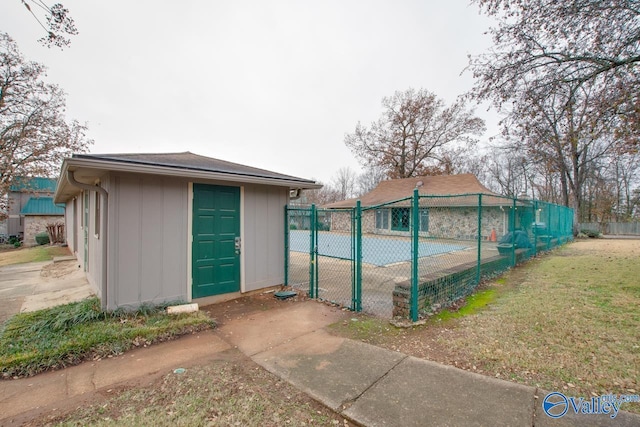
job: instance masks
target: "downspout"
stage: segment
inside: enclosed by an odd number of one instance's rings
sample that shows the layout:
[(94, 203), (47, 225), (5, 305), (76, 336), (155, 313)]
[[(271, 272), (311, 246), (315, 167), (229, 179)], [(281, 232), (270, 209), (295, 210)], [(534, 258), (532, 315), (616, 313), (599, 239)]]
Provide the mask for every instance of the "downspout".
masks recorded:
[(298, 188), (297, 188), (289, 191), (289, 199), (290, 201), (299, 199), (301, 197), (302, 193), (302, 189)]
[(96, 191), (101, 194), (102, 202), (102, 210), (104, 213), (104, 219), (101, 223), (101, 228), (100, 233), (102, 237), (102, 261), (101, 294), (101, 306), (102, 310), (106, 310), (108, 306), (107, 301), (107, 235), (108, 213), (108, 194), (105, 189), (98, 185), (91, 185), (82, 183), (77, 181), (74, 176), (74, 172), (67, 170), (67, 178), (71, 185), (87, 191)]

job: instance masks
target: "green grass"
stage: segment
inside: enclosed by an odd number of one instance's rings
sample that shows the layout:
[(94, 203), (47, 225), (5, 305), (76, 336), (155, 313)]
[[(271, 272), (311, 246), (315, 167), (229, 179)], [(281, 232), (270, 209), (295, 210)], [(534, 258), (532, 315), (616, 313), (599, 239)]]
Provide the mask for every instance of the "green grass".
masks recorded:
[(451, 319), (458, 318), (474, 314), (480, 310), (482, 310), (496, 299), (496, 289), (485, 289), (477, 292), (465, 298), (465, 304), (457, 310), (443, 309), (433, 317), (433, 321), (447, 321)]
[(507, 378), (553, 390), (570, 390), (577, 394), (585, 396), (608, 393), (635, 394), (640, 391), (640, 333), (640, 281), (640, 264), (637, 257), (628, 254), (638, 253), (639, 242), (628, 243), (629, 250), (617, 252), (603, 243), (599, 247), (597, 242), (580, 242), (561, 249), (556, 253), (526, 266), (526, 271), (515, 279), (519, 281), (512, 291), (502, 294), (491, 311), (486, 311), (464, 320), (458, 325), (462, 333), (446, 341), (446, 345), (468, 353), (478, 366)]
[(5, 376), (30, 376), (46, 370), (76, 364), (89, 357), (103, 357), (108, 355), (119, 354), (130, 348), (163, 340), (195, 330), (205, 329), (212, 325), (210, 318), (202, 312), (179, 315), (166, 315), (162, 307), (144, 307), (133, 313), (119, 312), (102, 312), (98, 298), (92, 298), (83, 301), (28, 313), (17, 314), (5, 322), (0, 328), (0, 372)]
[(51, 261), (53, 257), (60, 256), (70, 255), (69, 249), (65, 247), (44, 245), (28, 248), (9, 249), (9, 250), (0, 251), (0, 266), (33, 262)]
[(379, 343), (378, 337), (398, 336), (400, 330), (390, 324), (388, 320), (378, 318), (364, 315), (355, 315), (351, 319), (330, 325), (329, 329), (335, 333), (375, 345)]
[[(444, 311), (422, 326), (416, 326), (400, 332), (380, 326), (372, 327), (369, 323), (383, 325), (383, 321), (377, 320), (338, 324), (332, 327), (336, 333), (415, 356), (450, 364), (476, 372), (529, 385), (585, 397), (607, 394), (640, 394), (640, 298), (640, 240), (619, 240), (591, 239), (575, 242), (522, 265), (495, 280), (488, 290), (467, 298), (467, 303), (456, 312)], [(622, 409), (640, 413), (640, 404), (629, 404)]]

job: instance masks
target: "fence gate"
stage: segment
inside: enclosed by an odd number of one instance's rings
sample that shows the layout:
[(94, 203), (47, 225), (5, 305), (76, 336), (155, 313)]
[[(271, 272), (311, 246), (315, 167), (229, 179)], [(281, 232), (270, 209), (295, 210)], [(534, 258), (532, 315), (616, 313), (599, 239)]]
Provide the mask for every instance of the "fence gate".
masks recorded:
[(357, 293), (354, 288), (355, 280), (355, 235), (353, 231), (355, 218), (353, 209), (337, 210), (323, 210), (312, 206), (308, 208), (286, 207), (285, 272), (285, 284), (308, 292), (310, 297), (326, 301), (355, 310), (359, 310), (359, 305), (356, 297)]

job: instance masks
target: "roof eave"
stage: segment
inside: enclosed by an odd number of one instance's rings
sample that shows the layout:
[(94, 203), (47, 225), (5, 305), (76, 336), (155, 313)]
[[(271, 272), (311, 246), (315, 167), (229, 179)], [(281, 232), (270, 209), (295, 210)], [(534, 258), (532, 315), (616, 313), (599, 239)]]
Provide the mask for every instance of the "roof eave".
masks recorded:
[(63, 197), (64, 187), (70, 184), (66, 177), (68, 170), (74, 171), (78, 169), (91, 169), (96, 170), (96, 177), (107, 172), (115, 172), (136, 173), (195, 179), (201, 179), (231, 182), (238, 182), (246, 184), (255, 184), (279, 186), (291, 189), (320, 189), (323, 185), (309, 180), (281, 179), (271, 177), (225, 172), (217, 172), (193, 169), (155, 165), (136, 164), (116, 161), (68, 158), (63, 162), (54, 199), (54, 203), (63, 203), (69, 200)]

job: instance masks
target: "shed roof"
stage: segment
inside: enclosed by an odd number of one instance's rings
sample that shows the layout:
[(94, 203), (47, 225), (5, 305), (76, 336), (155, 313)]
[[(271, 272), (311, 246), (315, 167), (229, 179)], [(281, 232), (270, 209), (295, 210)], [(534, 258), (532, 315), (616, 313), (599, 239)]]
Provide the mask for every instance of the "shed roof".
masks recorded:
[(241, 176), (248, 176), (286, 180), (295, 180), (308, 183), (315, 183), (313, 181), (274, 172), (227, 161), (208, 157), (192, 153), (188, 152), (170, 153), (105, 154), (74, 154), (72, 158), (83, 159), (88, 159), (112, 161), (134, 165), (151, 165), (179, 169), (209, 171)]
[(479, 182), (475, 175), (468, 173), (465, 174), (415, 177), (382, 181), (371, 191), (360, 197), (332, 203), (325, 206), (327, 208), (347, 208), (354, 207), (358, 199), (363, 207), (370, 206), (375, 206), (406, 198), (411, 197), (415, 188), (418, 188), (419, 194), (425, 196), (445, 196), (458, 195), (459, 197), (441, 200), (438, 204), (442, 206), (450, 205), (461, 206), (475, 206), (478, 202), (477, 194), (482, 194), (488, 196), (483, 199), (483, 204), (504, 205), (510, 203), (510, 199), (506, 199), (491, 191)]
[(64, 207), (59, 206), (55, 205), (52, 197), (31, 197), (21, 210), (20, 215), (47, 215), (62, 216), (65, 212)]
[(59, 202), (68, 200), (78, 191), (69, 183), (66, 175), (68, 171), (74, 172), (77, 180), (92, 185), (98, 177), (110, 171), (138, 173), (225, 181), (239, 183), (252, 183), (287, 187), (291, 189), (310, 189), (323, 187), (314, 181), (231, 162), (199, 155), (189, 152), (179, 152), (177, 153), (135, 153), (113, 154), (75, 154), (63, 162), (61, 176), (59, 180), (59, 187), (55, 195), (55, 200)]

